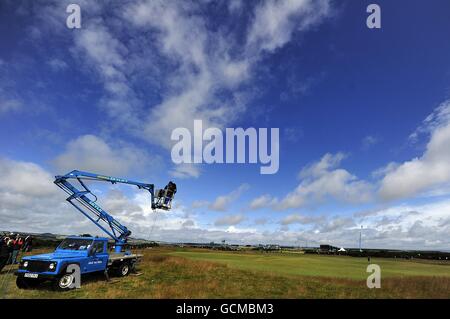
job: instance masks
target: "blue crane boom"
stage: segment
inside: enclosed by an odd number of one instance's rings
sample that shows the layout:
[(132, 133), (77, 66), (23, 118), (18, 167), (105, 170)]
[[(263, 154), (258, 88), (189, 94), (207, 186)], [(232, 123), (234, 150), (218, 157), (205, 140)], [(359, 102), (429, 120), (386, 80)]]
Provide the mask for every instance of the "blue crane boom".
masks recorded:
[[(83, 180), (89, 180), (109, 182), (113, 184), (120, 183), (133, 185), (141, 189), (147, 190), (150, 194), (151, 198), (151, 208), (167, 210), (171, 209), (171, 203), (176, 191), (176, 185), (171, 182), (163, 189), (156, 192), (153, 184), (143, 183), (125, 179), (86, 172), (82, 171), (74, 170), (65, 175), (59, 175), (55, 177), (54, 183), (69, 195), (66, 200), (113, 239), (114, 239), (116, 247), (116, 252), (121, 252), (123, 245), (127, 242), (127, 238), (131, 235), (131, 231), (129, 230), (112, 216), (96, 204), (97, 197), (92, 193)], [(72, 179), (77, 180), (82, 188), (81, 190), (69, 181)], [(94, 199), (89, 198), (89, 195), (94, 196)]]

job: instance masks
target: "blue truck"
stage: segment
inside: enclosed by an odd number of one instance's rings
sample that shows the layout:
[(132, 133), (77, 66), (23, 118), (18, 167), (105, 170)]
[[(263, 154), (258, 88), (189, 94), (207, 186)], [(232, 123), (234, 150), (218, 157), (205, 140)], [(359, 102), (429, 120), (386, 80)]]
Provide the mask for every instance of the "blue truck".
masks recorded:
[[(171, 182), (163, 189), (155, 190), (154, 185), (150, 184), (132, 181), (125, 179), (74, 170), (66, 175), (56, 176), (54, 183), (70, 195), (66, 200), (80, 212), (113, 239), (115, 248), (113, 253), (108, 251), (108, 238), (98, 237), (70, 236), (63, 240), (54, 252), (50, 253), (24, 257), (20, 262), (18, 269), (15, 273), (17, 287), (21, 289), (33, 288), (45, 281), (51, 280), (56, 290), (68, 290), (79, 287), (81, 276), (88, 273), (103, 272), (108, 279), (110, 275), (126, 276), (135, 269), (136, 265), (143, 256), (139, 254), (134, 254), (124, 249), (131, 232), (96, 203), (97, 199), (86, 185), (85, 180), (109, 182), (113, 184), (120, 183), (134, 185), (141, 189), (147, 190), (150, 194), (151, 204), (152, 209), (170, 210), (173, 198), (177, 190), (175, 183)], [(74, 179), (81, 187), (74, 186)]]
[(101, 237), (77, 237), (73, 236), (65, 238), (54, 252), (50, 253), (24, 257), (19, 264), (19, 268), (16, 273), (17, 278), (16, 283), (18, 288), (24, 289), (36, 287), (45, 281), (52, 281), (53, 287), (57, 290), (68, 290), (75, 287), (76, 273), (71, 271), (74, 266), (78, 267), (80, 275), (97, 272), (104, 273), (109, 279), (109, 275), (122, 276), (127, 276), (130, 272), (134, 270), (142, 255), (128, 252), (122, 253), (108, 253), (108, 239)]

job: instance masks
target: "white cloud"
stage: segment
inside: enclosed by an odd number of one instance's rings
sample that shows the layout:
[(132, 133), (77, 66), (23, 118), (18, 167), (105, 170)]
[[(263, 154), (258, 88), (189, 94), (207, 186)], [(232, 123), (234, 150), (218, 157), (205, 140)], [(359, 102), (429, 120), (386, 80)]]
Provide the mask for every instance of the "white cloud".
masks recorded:
[[(81, 29), (73, 33), (74, 46), (71, 53), (87, 73), (95, 72), (98, 81), (105, 87), (100, 104), (116, 125), (147, 141), (167, 148), (171, 148), (170, 132), (177, 127), (192, 128), (193, 119), (202, 119), (205, 125), (222, 128), (235, 121), (246, 109), (247, 101), (255, 94), (243, 86), (253, 77), (258, 62), (263, 58), (263, 53), (268, 53), (287, 44), (295, 32), (304, 32), (330, 15), (329, 0), (311, 1), (307, 0), (269, 1), (258, 4), (247, 26), (248, 33), (242, 44), (240, 32), (231, 32), (226, 26), (229, 21), (225, 22), (223, 27), (212, 29), (198, 2), (147, 1), (143, 0), (115, 6), (104, 3), (81, 0), (80, 4), (85, 11)], [(40, 28), (50, 32), (54, 30), (60, 31), (65, 12), (63, 3), (52, 1), (43, 8)], [(246, 4), (241, 1), (231, 1), (227, 8), (234, 14), (239, 14)], [(51, 63), (58, 67), (61, 63)], [(108, 18), (102, 18), (107, 12)]]
[(390, 200), (408, 197), (419, 194), (421, 192), (429, 190), (434, 187), (445, 186), (450, 180), (450, 101), (446, 101), (432, 114), (425, 120), (423, 125), (412, 135), (414, 139), (418, 137), (418, 132), (429, 132), (431, 137), (422, 156), (413, 159), (400, 164), (390, 164), (390, 166), (381, 182), (379, 193), (382, 198), (386, 200)]
[(209, 202), (204, 200), (196, 200), (192, 202), (191, 207), (195, 209), (195, 208), (199, 208), (204, 207), (209, 205)]
[(174, 167), (171, 171), (169, 171), (170, 175), (174, 177), (183, 179), (184, 178), (188, 178), (192, 177), (197, 178), (200, 176), (201, 171), (198, 164), (194, 164), (182, 163), (184, 164), (179, 164), (175, 166)]
[[(401, 205), (348, 216), (344, 214), (333, 217), (308, 216), (293, 214), (281, 219), (277, 224), (300, 224), (295, 231), (283, 230), (273, 230), (259, 231), (236, 226), (245, 220), (246, 216), (241, 214), (226, 216), (216, 221), (216, 226), (230, 226), (225, 229), (215, 229), (203, 224), (197, 216), (186, 214), (187, 208), (179, 204), (167, 213), (153, 212), (149, 204), (149, 193), (137, 190), (127, 196), (114, 186), (105, 196), (99, 198), (99, 204), (106, 209), (133, 232), (133, 237), (167, 241), (198, 242), (220, 241), (224, 239), (231, 243), (250, 244), (266, 243), (298, 245), (299, 240), (308, 240), (309, 246), (329, 243), (337, 246), (357, 247), (359, 236), (359, 225), (363, 225), (363, 247), (380, 248), (425, 249), (446, 249), (450, 244), (450, 200), (446, 200), (422, 205)], [(67, 195), (59, 190), (53, 183), (53, 176), (42, 167), (33, 163), (0, 159), (0, 229), (28, 232), (49, 232), (61, 234), (71, 234), (90, 233), (96, 235), (104, 235), (101, 231), (69, 205), (65, 200)], [(264, 228), (271, 227), (267, 220), (260, 221), (266, 224)]]
[(345, 157), (341, 152), (336, 154), (325, 154), (321, 160), (305, 167), (300, 171), (299, 176), (301, 182), (294, 191), (281, 200), (277, 208), (281, 209), (296, 208), (317, 203), (329, 198), (347, 203), (363, 203), (372, 200), (373, 186), (369, 183), (359, 179), (344, 169), (337, 168)]
[(408, 137), (411, 142), (417, 142), (420, 136), (424, 134), (431, 134), (437, 129), (444, 126), (448, 125), (450, 122), (450, 100), (447, 100), (439, 105), (430, 115), (428, 115), (421, 125)]
[[(145, 137), (149, 140), (169, 148), (171, 144), (169, 137), (172, 130), (178, 127), (192, 128), (194, 119), (202, 119), (206, 126), (222, 127), (234, 119), (231, 115), (243, 109), (239, 100), (221, 98), (217, 93), (221, 90), (233, 87), (246, 79), (249, 66), (245, 58), (234, 60), (230, 58), (229, 52), (232, 48), (223, 34), (207, 30), (204, 18), (196, 14), (197, 5), (193, 3), (182, 5), (170, 2), (154, 1), (141, 1), (126, 9), (126, 18), (139, 29), (152, 30), (156, 39), (157, 48), (164, 58), (177, 66), (167, 79), (168, 92), (161, 103), (151, 109), (148, 116), (149, 121), (144, 126)], [(170, 121), (165, 120), (170, 115)]]
[(280, 223), (283, 225), (287, 225), (299, 223), (297, 224), (307, 224), (318, 223), (324, 221), (324, 217), (322, 216), (309, 216), (297, 214), (292, 214), (283, 218)]
[(140, 118), (139, 108), (142, 102), (137, 97), (132, 85), (132, 79), (130, 74), (134, 69), (134, 60), (130, 59), (131, 54), (125, 45), (118, 39), (117, 34), (107, 26), (104, 20), (97, 18), (83, 22), (83, 27), (75, 34), (72, 52), (74, 56), (84, 67), (87, 72), (95, 71), (99, 81), (103, 84), (104, 90), (104, 95), (100, 102), (101, 107), (105, 110), (108, 115), (114, 119), (113, 124), (117, 125), (122, 130), (126, 129), (130, 132), (139, 132), (141, 119)]
[(97, 172), (110, 175), (126, 175), (132, 171), (141, 171), (146, 167), (152, 167), (157, 164), (156, 159), (152, 158), (145, 152), (133, 146), (119, 143), (113, 147), (102, 139), (94, 135), (83, 135), (68, 143), (64, 152), (55, 158), (53, 162), (57, 169), (62, 173), (76, 169)]
[(137, 217), (142, 216), (143, 211), (144, 211), (142, 207), (138, 205), (135, 201), (130, 200), (121, 190), (117, 189), (113, 189), (108, 192), (106, 197), (100, 201), (104, 202), (104, 206), (105, 210), (110, 212), (114, 215), (118, 215), (137, 216)]
[[(59, 190), (53, 182), (54, 176), (40, 166), (34, 163), (21, 161), (15, 161), (7, 159), (0, 159), (0, 224), (2, 229), (22, 231), (41, 232), (53, 231), (56, 233), (62, 233), (71, 234), (81, 229), (77, 227), (84, 225), (76, 219), (76, 214), (69, 206), (65, 199), (67, 195)], [(67, 224), (67, 219), (73, 217), (73, 222)]]
[(408, 247), (415, 248), (420, 247), (424, 248), (437, 247), (443, 248), (448, 246), (449, 238), (446, 234), (450, 231), (450, 224), (445, 222), (449, 220), (450, 214), (450, 201), (448, 199), (427, 204), (417, 205), (410, 205), (404, 204), (374, 211), (357, 219), (357, 223), (364, 226), (363, 234), (365, 234), (365, 242), (372, 247), (386, 245), (392, 247)]
[(342, 232), (346, 230), (347, 229), (351, 229), (355, 227), (356, 226), (355, 222), (352, 218), (348, 217), (343, 217), (340, 216), (333, 218), (326, 223), (321, 223), (319, 226), (319, 232), (317, 233), (331, 233), (336, 231), (340, 231)]
[(247, 37), (247, 45), (250, 50), (271, 52), (283, 46), (290, 41), (292, 34), (296, 31), (302, 31), (308, 29), (313, 25), (321, 21), (330, 14), (330, 5), (328, 0), (320, 0), (316, 1), (308, 0), (290, 0), (282, 1), (268, 0), (259, 4), (255, 10), (254, 19)]
[(261, 196), (260, 196), (252, 200), (249, 206), (251, 208), (249, 209), (256, 210), (262, 208), (268, 208), (276, 204), (277, 203), (277, 199), (268, 194), (266, 194)]
[(29, 162), (18, 162), (6, 159), (0, 159), (0, 189), (4, 192), (27, 196), (52, 196), (56, 191), (53, 181), (53, 176), (36, 164)]
[(209, 205), (209, 209), (217, 211), (226, 211), (231, 204), (240, 197), (243, 193), (249, 189), (249, 185), (247, 184), (243, 184), (239, 186), (239, 187), (228, 194), (219, 196)]
[(229, 226), (233, 225), (233, 226), (238, 224), (245, 220), (245, 216), (240, 214), (238, 215), (230, 215), (222, 217), (216, 220), (214, 224), (217, 226)]

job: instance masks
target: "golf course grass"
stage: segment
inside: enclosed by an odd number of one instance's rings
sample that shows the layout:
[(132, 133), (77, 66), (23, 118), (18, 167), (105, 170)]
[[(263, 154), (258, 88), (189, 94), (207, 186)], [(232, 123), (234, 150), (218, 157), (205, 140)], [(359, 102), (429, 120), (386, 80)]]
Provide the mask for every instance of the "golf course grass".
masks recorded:
[[(7, 266), (0, 274), (0, 298), (94, 298), (107, 299), (130, 298), (177, 298), (181, 299), (198, 298), (450, 298), (450, 265), (445, 263), (388, 259), (374, 259), (370, 262), (381, 265), (381, 289), (369, 289), (366, 284), (368, 259), (336, 256), (323, 256), (285, 253), (237, 252), (216, 251), (195, 249), (161, 248), (139, 250), (144, 256), (138, 267), (138, 273), (121, 278), (113, 277), (107, 282), (102, 274), (83, 276), (81, 288), (65, 292), (52, 291), (50, 283), (45, 283), (37, 288), (24, 290), (16, 288), (14, 272), (16, 266)], [(45, 250), (37, 250), (33, 254), (45, 252)]]
[[(330, 277), (353, 279), (366, 279), (368, 275), (366, 269), (369, 264), (367, 258), (360, 258), (344, 256), (328, 256), (313, 254), (281, 253), (239, 252), (209, 251), (195, 250), (189, 251), (182, 250), (171, 253), (174, 256), (179, 256), (191, 259), (223, 263), (231, 267), (244, 270), (259, 271), (265, 271), (273, 274)], [(383, 278), (394, 277), (419, 276), (443, 276), (450, 277), (450, 262), (446, 265), (430, 262), (425, 263), (424, 261), (386, 258), (371, 258), (370, 263), (380, 265)]]

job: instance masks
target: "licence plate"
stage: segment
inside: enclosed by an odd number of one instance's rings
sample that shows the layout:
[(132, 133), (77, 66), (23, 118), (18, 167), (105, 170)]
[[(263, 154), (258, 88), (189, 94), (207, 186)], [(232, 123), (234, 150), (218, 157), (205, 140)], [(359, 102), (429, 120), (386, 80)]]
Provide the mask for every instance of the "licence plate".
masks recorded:
[(24, 276), (24, 277), (29, 278), (38, 278), (38, 274), (29, 273), (25, 273)]

